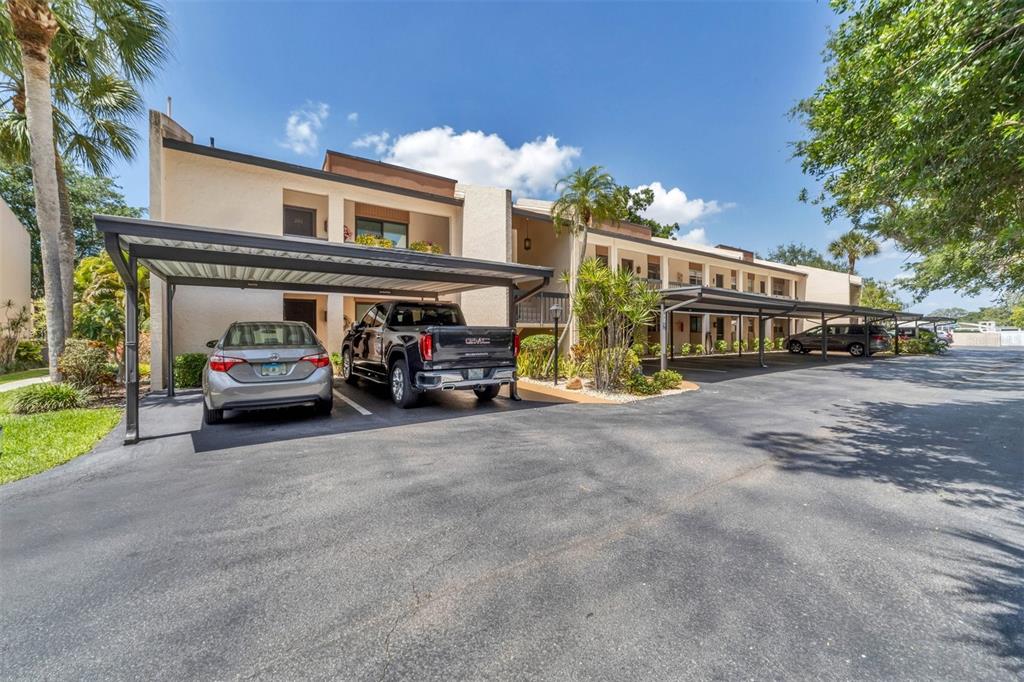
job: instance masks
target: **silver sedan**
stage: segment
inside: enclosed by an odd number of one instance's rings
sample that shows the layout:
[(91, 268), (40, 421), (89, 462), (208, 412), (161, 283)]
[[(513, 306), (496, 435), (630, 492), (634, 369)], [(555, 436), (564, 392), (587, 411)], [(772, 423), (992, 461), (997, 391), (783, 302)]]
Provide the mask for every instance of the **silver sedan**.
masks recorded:
[(220, 340), (206, 343), (213, 351), (203, 371), (204, 422), (213, 425), (221, 421), (225, 410), (246, 410), (311, 405), (321, 414), (330, 414), (333, 407), (333, 373), (329, 355), (310, 327), (303, 322), (233, 322)]

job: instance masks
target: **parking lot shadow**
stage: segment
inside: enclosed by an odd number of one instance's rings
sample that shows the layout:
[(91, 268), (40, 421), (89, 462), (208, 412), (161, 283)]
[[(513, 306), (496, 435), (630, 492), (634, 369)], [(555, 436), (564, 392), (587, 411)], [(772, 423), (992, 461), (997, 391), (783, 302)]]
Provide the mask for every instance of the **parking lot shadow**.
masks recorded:
[(1009, 670), (1024, 671), (1024, 546), (1011, 537), (1020, 537), (1022, 526), (1012, 521), (1024, 515), (1024, 429), (1021, 425), (1024, 397), (967, 403), (953, 401), (934, 404), (868, 403), (814, 435), (792, 431), (760, 431), (747, 435), (747, 444), (768, 452), (779, 469), (792, 473), (866, 479), (893, 486), (907, 493), (931, 493), (947, 504), (964, 508), (981, 508), (1008, 516), (1012, 532), (1003, 533), (1004, 524), (992, 523), (987, 535), (956, 530), (957, 548), (948, 558), (961, 568), (948, 577), (957, 596), (981, 605), (981, 634), (965, 632), (961, 638), (986, 646), (1002, 659)]
[[(853, 357), (848, 354), (835, 352), (829, 353), (827, 362), (823, 361), (819, 353), (802, 354), (792, 354), (788, 352), (773, 352), (766, 354), (765, 360), (767, 367), (761, 367), (756, 353), (746, 353), (742, 355), (719, 355), (683, 357), (668, 360), (668, 367), (682, 374), (685, 379), (701, 384), (711, 384), (730, 381), (757, 375), (764, 375), (802, 370), (833, 367), (839, 365), (858, 364), (868, 371), (878, 363), (886, 360), (888, 356), (876, 356), (866, 359)], [(660, 361), (648, 359), (642, 362), (643, 369), (646, 374), (652, 374), (660, 369)]]
[[(471, 391), (424, 393), (419, 404), (409, 409), (401, 409), (392, 404), (385, 388), (372, 385), (348, 386), (341, 384), (336, 387), (334, 410), (330, 416), (317, 416), (307, 407), (241, 412), (228, 412), (223, 422), (215, 425), (205, 425), (202, 420), (202, 394), (198, 391), (184, 391), (172, 399), (156, 393), (143, 401), (140, 417), (141, 432), (144, 440), (190, 435), (195, 453), (327, 435), (334, 435), (492, 414), (498, 414), (545, 408), (566, 402), (522, 391), (523, 401), (513, 401), (502, 395), (489, 402), (479, 402)], [(339, 394), (349, 400), (338, 399)]]

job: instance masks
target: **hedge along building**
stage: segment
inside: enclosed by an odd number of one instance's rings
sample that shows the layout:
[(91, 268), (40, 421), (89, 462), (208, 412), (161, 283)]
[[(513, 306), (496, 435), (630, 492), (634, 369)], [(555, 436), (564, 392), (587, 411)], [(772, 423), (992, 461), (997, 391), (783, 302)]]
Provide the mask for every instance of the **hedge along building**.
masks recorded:
[[(444, 254), (482, 260), (543, 266), (557, 273), (569, 271), (582, 246), (580, 239), (554, 233), (547, 202), (525, 199), (513, 203), (511, 189), (469, 185), (453, 179), (327, 150), (321, 168), (311, 168), (235, 152), (195, 143), (192, 134), (165, 114), (151, 110), (149, 121), (150, 218), (154, 221), (275, 236), (288, 235), (342, 243), (367, 233), (391, 240), (397, 248), (408, 248), (417, 242), (430, 242)], [(723, 288), (759, 291), (793, 297), (852, 303), (859, 296), (860, 278), (822, 270), (769, 263), (739, 249), (698, 247), (652, 237), (644, 226), (619, 223), (598, 226), (590, 235), (586, 255), (605, 259), (612, 268), (629, 268), (661, 289), (677, 283), (698, 281)], [(205, 342), (220, 335), (233, 320), (293, 320), (307, 321), (332, 352), (339, 350), (344, 333), (380, 296), (310, 291), (239, 290), (209, 287), (182, 287), (175, 294), (174, 353), (206, 352)], [(163, 389), (167, 381), (167, 288), (155, 277), (151, 282), (152, 388)], [(505, 289), (492, 287), (445, 296), (460, 303), (470, 324), (503, 325), (510, 319)], [(740, 336), (736, 317), (673, 315), (672, 344), (720, 338), (729, 341)], [(552, 302), (568, 306), (566, 285), (556, 278), (542, 294), (518, 306), (517, 325), (528, 334), (548, 327)], [(770, 331), (785, 334), (801, 321), (777, 320)], [(657, 325), (651, 325), (652, 340), (657, 338)]]

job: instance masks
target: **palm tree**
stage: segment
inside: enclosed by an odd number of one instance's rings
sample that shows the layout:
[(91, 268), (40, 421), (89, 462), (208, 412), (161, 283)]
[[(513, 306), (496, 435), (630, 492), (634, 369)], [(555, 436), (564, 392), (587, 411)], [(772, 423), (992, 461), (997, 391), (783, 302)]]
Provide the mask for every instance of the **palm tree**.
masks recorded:
[[(576, 279), (576, 274), (585, 259), (589, 229), (601, 221), (616, 219), (622, 211), (615, 181), (602, 167), (596, 165), (586, 169), (578, 169), (556, 182), (555, 190), (560, 194), (550, 209), (556, 234), (569, 233), (574, 241), (582, 236), (578, 259), (570, 265), (571, 269), (568, 279), (571, 288)], [(571, 327), (572, 319), (572, 307), (570, 306), (563, 331), (558, 340), (555, 351), (560, 348)]]
[[(51, 36), (44, 54), (48, 57), (52, 98), (52, 139), (60, 221), (59, 237), (60, 297), (64, 331), (71, 332), (75, 244), (69, 196), (62, 158), (81, 163), (97, 174), (106, 174), (114, 158), (132, 159), (138, 138), (129, 121), (145, 111), (135, 85), (151, 79), (167, 55), (168, 27), (164, 10), (148, 0), (67, 0), (53, 3), (51, 12), (46, 3), (27, 0), (8, 0), (11, 22), (0, 13), (0, 38), (6, 47), (0, 48), (0, 71), (6, 78), (0, 85), (4, 114), (0, 121), (0, 157), (10, 162), (33, 162), (33, 178), (37, 177), (26, 97), (28, 91), (24, 56), (7, 47), (13, 44), (15, 9), (19, 5), (43, 6), (60, 28)], [(39, 212), (37, 192), (37, 219), (43, 234), (42, 216)], [(53, 309), (54, 302), (47, 298), (47, 307)], [(44, 266), (44, 280), (51, 281)], [(60, 342), (50, 348), (63, 348)]]
[(878, 254), (880, 249), (878, 242), (865, 233), (855, 230), (850, 230), (829, 244), (828, 251), (834, 258), (846, 260), (848, 265), (848, 275), (855, 275), (855, 266), (858, 260)]
[(51, 74), (49, 51), (53, 38), (58, 29), (58, 23), (46, 0), (7, 0), (12, 31), (19, 49), (24, 78), (26, 130), (30, 145), (30, 154), (35, 194), (36, 212), (40, 235), (47, 322), (47, 337), (50, 359), (50, 379), (56, 381), (60, 379), (56, 360), (63, 351), (66, 336), (60, 260), (60, 202), (57, 180), (50, 84)]

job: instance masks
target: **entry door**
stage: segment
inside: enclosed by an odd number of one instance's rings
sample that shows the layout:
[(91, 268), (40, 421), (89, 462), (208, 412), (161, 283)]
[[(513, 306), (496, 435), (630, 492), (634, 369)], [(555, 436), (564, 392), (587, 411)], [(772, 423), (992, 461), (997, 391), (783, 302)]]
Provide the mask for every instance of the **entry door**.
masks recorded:
[(316, 333), (317, 327), (317, 306), (315, 300), (284, 299), (283, 319), (286, 321), (303, 322), (307, 323)]
[(302, 207), (284, 206), (284, 219), (283, 234), (290, 235), (312, 237), (316, 237), (316, 211), (312, 209)]

